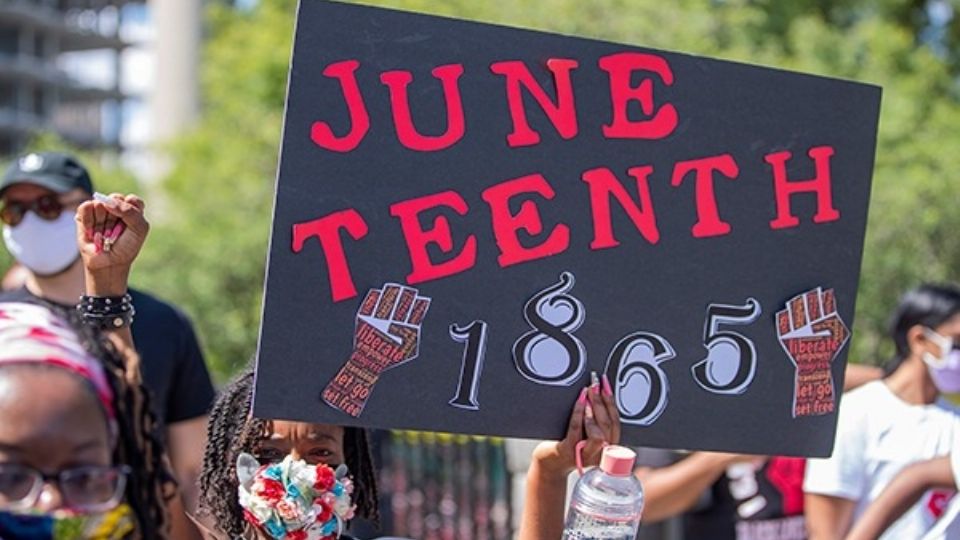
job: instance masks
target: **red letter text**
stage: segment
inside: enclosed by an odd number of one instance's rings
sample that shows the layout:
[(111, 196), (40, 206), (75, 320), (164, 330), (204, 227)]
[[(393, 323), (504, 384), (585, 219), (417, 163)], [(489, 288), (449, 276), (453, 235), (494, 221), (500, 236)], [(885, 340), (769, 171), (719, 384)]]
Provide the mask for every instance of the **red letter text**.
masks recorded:
[(791, 157), (791, 153), (787, 151), (778, 152), (765, 156), (765, 161), (771, 165), (773, 170), (777, 213), (777, 218), (770, 222), (771, 229), (795, 227), (799, 224), (799, 219), (792, 214), (790, 206), (790, 197), (796, 193), (811, 192), (816, 193), (817, 203), (817, 211), (813, 218), (814, 223), (821, 223), (834, 221), (840, 218), (840, 213), (832, 206), (832, 192), (829, 159), (834, 153), (833, 147), (828, 146), (812, 147), (807, 153), (815, 162), (816, 177), (812, 179), (791, 181), (787, 179), (786, 163)]
[(389, 89), (394, 122), (399, 141), (406, 147), (418, 151), (436, 151), (450, 147), (463, 137), (465, 129), (464, 115), (458, 81), (463, 72), (463, 66), (457, 63), (434, 68), (431, 73), (441, 81), (447, 109), (447, 129), (444, 134), (437, 136), (422, 136), (414, 127), (411, 116), (407, 87), (413, 81), (410, 71), (390, 71), (382, 73), (380, 79)]
[(594, 226), (594, 239), (590, 244), (591, 249), (596, 250), (619, 246), (619, 241), (614, 237), (610, 205), (611, 196), (616, 199), (645, 239), (652, 244), (659, 242), (659, 235), (649, 189), (648, 178), (654, 169), (650, 166), (631, 167), (628, 172), (636, 181), (640, 205), (634, 201), (612, 171), (603, 167), (584, 171), (581, 179), (589, 185), (590, 197)]
[(490, 206), (492, 217), (492, 223), (496, 241), (501, 253), (498, 257), (498, 262), (501, 267), (505, 267), (558, 254), (566, 250), (569, 244), (569, 228), (563, 224), (558, 224), (550, 233), (547, 239), (536, 247), (526, 249), (519, 241), (517, 233), (521, 229), (531, 236), (540, 234), (543, 230), (543, 225), (535, 202), (528, 200), (522, 203), (516, 215), (510, 213), (510, 201), (513, 196), (525, 193), (536, 193), (549, 200), (555, 196), (555, 191), (541, 174), (534, 174), (499, 183), (483, 191), (482, 197)]
[(355, 241), (363, 238), (368, 232), (367, 224), (356, 210), (350, 209), (333, 213), (321, 218), (307, 222), (294, 224), (292, 249), (296, 253), (300, 253), (307, 239), (316, 236), (319, 240), (327, 262), (332, 299), (335, 303), (358, 295), (352, 279), (340, 235), (340, 230), (344, 229)]
[(363, 139), (369, 128), (369, 117), (355, 77), (355, 72), (359, 66), (359, 62), (355, 60), (349, 60), (328, 65), (323, 72), (325, 76), (339, 79), (344, 97), (348, 108), (352, 127), (350, 132), (342, 137), (336, 137), (327, 123), (320, 121), (314, 122), (311, 129), (311, 138), (314, 143), (323, 148), (338, 152), (349, 152), (355, 149)]
[[(673, 75), (670, 67), (666, 60), (659, 56), (641, 53), (619, 53), (604, 57), (599, 60), (599, 66), (609, 74), (613, 115), (611, 123), (603, 126), (603, 133), (606, 138), (660, 139), (668, 136), (677, 127), (678, 117), (675, 107), (669, 103), (662, 106), (654, 113), (653, 80), (645, 79), (636, 87), (631, 86), (631, 77), (634, 72), (640, 70), (652, 72), (658, 75), (666, 85), (673, 85)], [(628, 116), (628, 106), (631, 99), (639, 102), (643, 114), (652, 118), (641, 121), (631, 121)]]
[(515, 131), (507, 136), (507, 143), (512, 147), (536, 145), (540, 140), (539, 134), (530, 127), (528, 123), (521, 92), (521, 86), (528, 90), (546, 114), (562, 138), (570, 139), (577, 135), (578, 129), (570, 72), (579, 65), (574, 59), (549, 59), (546, 66), (553, 74), (557, 96), (556, 103), (552, 102), (549, 97), (531, 74), (524, 63), (520, 61), (505, 61), (492, 64), (489, 69), (494, 73), (505, 76), (508, 103)]
[(432, 229), (423, 229), (419, 217), (420, 213), (433, 208), (446, 207), (451, 209), (461, 216), (467, 213), (468, 207), (463, 198), (455, 191), (446, 191), (392, 204), (390, 208), (391, 215), (399, 219), (406, 242), (411, 262), (411, 272), (407, 277), (408, 283), (413, 284), (437, 279), (462, 272), (474, 266), (476, 258), (476, 240), (474, 235), (468, 235), (462, 251), (449, 260), (435, 265), (430, 259), (427, 249), (428, 244), (435, 243), (446, 254), (453, 250), (453, 239), (448, 219), (444, 216), (435, 217)]
[(719, 156), (679, 162), (675, 166), (672, 179), (672, 186), (679, 186), (690, 171), (696, 171), (695, 182), (695, 194), (698, 220), (692, 229), (693, 236), (699, 238), (723, 235), (728, 234), (731, 229), (730, 225), (720, 219), (714, 191), (714, 171), (718, 172), (732, 180), (738, 176), (739, 172), (738, 166), (730, 154), (724, 154)]

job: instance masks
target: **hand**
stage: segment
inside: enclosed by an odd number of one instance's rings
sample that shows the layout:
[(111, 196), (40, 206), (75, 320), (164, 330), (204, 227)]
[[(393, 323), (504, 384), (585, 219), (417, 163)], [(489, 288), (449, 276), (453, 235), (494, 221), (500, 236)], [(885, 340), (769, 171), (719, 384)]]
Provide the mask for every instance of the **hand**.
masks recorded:
[(794, 298), (787, 303), (787, 308), (777, 313), (777, 334), (782, 346), (797, 368), (793, 417), (827, 414), (835, 409), (835, 393), (831, 368), (832, 362), (851, 335), (836, 311), (834, 292), (830, 289), (825, 291), (818, 288)]
[(603, 447), (607, 444), (618, 444), (621, 432), (619, 415), (608, 379), (603, 375), (602, 382), (583, 389), (573, 409), (564, 439), (557, 441), (544, 441), (538, 445), (533, 454), (533, 459), (544, 472), (564, 477), (576, 467), (576, 447), (579, 442), (587, 441), (582, 451), (583, 466), (598, 466)]
[(111, 194), (113, 205), (97, 200), (86, 201), (78, 207), (76, 216), (78, 245), (85, 269), (87, 285), (87, 294), (106, 296), (122, 295), (126, 292), (128, 275), (133, 262), (141, 250), (149, 230), (149, 225), (144, 216), (144, 202), (134, 195)]
[(89, 271), (96, 271), (110, 268), (125, 267), (129, 269), (144, 243), (149, 230), (149, 225), (144, 216), (144, 201), (135, 195), (123, 195), (115, 193), (110, 195), (113, 205), (97, 200), (83, 202), (77, 209), (78, 233), (78, 243), (85, 268)]

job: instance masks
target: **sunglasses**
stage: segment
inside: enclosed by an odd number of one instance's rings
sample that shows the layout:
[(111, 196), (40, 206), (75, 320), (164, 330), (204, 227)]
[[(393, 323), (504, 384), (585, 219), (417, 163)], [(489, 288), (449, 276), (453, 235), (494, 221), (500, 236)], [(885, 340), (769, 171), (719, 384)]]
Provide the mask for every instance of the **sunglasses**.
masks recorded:
[(58, 219), (66, 206), (81, 201), (67, 202), (68, 203), (61, 202), (57, 195), (47, 194), (29, 202), (10, 201), (4, 204), (0, 211), (0, 221), (9, 226), (14, 227), (20, 224), (28, 211), (33, 211), (36, 215), (45, 220), (50, 221)]

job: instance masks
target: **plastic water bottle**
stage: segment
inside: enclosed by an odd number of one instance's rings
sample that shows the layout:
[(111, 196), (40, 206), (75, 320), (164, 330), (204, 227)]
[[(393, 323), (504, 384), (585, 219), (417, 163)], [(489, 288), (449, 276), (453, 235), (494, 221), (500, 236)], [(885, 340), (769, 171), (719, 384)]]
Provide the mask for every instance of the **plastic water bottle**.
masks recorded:
[(600, 466), (589, 471), (580, 478), (574, 489), (563, 533), (562, 540), (585, 540), (589, 539), (618, 540), (634, 540), (637, 534), (644, 500), (642, 486), (633, 473), (636, 455), (633, 450), (620, 446), (608, 446), (603, 450)]

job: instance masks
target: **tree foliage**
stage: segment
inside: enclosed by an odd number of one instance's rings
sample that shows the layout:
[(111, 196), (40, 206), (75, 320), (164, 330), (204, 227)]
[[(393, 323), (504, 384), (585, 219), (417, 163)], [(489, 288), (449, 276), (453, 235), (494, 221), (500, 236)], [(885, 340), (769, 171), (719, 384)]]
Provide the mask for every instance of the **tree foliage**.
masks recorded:
[[(518, 0), (506, 3), (469, 0), (374, 0), (376, 5), (558, 32), (747, 62), (879, 84), (884, 90), (876, 166), (855, 331), (853, 361), (880, 363), (889, 351), (883, 338), (885, 319), (903, 290), (924, 280), (960, 280), (960, 185), (953, 177), (960, 169), (960, 108), (957, 101), (957, 18), (933, 21), (925, 0), (676, 0), (672, 3), (653, 0)], [(162, 215), (154, 215), (154, 232), (135, 279), (188, 309), (197, 322), (216, 373), (225, 377), (255, 351), (286, 80), (296, 4), (295, 0), (260, 0), (253, 8), (237, 9), (232, 2), (211, 3), (203, 65), (203, 116), (196, 128), (173, 145), (174, 168), (163, 186)]]

